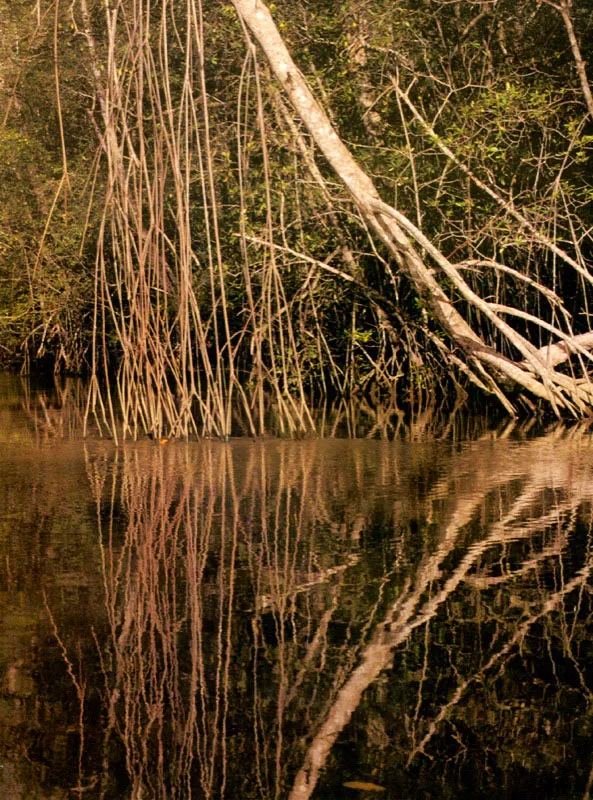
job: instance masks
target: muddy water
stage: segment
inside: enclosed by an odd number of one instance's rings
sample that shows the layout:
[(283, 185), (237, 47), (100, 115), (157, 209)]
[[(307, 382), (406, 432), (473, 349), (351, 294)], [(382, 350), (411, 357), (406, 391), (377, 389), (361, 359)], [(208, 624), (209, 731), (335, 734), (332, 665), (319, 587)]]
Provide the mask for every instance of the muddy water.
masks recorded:
[(587, 798), (593, 782), (593, 658), (592, 547), (593, 439), (586, 429), (554, 425), (537, 433), (517, 426), (473, 426), (480, 434), (403, 435), (393, 442), (380, 439), (285, 441), (275, 439), (124, 444), (118, 447), (94, 434), (81, 438), (84, 388), (72, 383), (56, 392), (0, 381), (0, 798), (246, 798)]

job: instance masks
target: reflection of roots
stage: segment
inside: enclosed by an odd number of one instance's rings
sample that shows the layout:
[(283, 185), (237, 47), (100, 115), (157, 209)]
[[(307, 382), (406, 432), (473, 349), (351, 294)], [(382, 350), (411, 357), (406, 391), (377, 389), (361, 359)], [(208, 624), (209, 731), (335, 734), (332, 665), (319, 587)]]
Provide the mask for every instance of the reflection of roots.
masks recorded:
[[(502, 668), (536, 623), (546, 624), (551, 612), (588, 580), (592, 564), (587, 560), (571, 571), (563, 561), (582, 503), (591, 501), (593, 483), (587, 441), (559, 430), (542, 439), (472, 443), (459, 450), (439, 447), (441, 471), (436, 471), (430, 445), (411, 450), (397, 445), (327, 442), (224, 444), (209, 441), (187, 448), (142, 445), (116, 450), (113, 465), (100, 456), (89, 458), (88, 468), (98, 504), (108, 502), (111, 512), (100, 542), (111, 637), (102, 654), (108, 697), (106, 754), (112, 736), (122, 742), (133, 795), (159, 798), (236, 796), (257, 784), (262, 797), (310, 798), (336, 739), (350, 721), (370, 684), (392, 663), (398, 647), (419, 632), (423, 641), (417, 649), (425, 654), (415, 707), (406, 712), (410, 759), (427, 750), (445, 719), (452, 720), (469, 688)], [(438, 615), (454, 618), (460, 607), (485, 606), (496, 591), (496, 635), (473, 667), (461, 663), (450, 695), (428, 720), (422, 710), (430, 703), (431, 626)], [(375, 576), (369, 569), (366, 539), (378, 512), (395, 527), (389, 543), (394, 569)], [(556, 587), (548, 594), (533, 592), (532, 577), (555, 569)], [(366, 488), (371, 475), (379, 475), (387, 491), (379, 502)], [(430, 520), (432, 533), (421, 533), (405, 520)], [(411, 552), (419, 555), (406, 580), (399, 564), (410, 564)], [(118, 514), (127, 522), (123, 540), (117, 530)], [(245, 775), (236, 765), (249, 754)], [(310, 738), (305, 753), (298, 743), (304, 735)], [(290, 791), (289, 775), (297, 773)]]
[[(309, 458), (315, 443), (237, 446), (236, 458), (230, 446), (206, 441), (190, 450), (144, 445), (117, 451), (113, 486), (106, 485), (110, 467), (100, 456), (89, 460), (89, 473), (98, 501), (111, 497), (111, 520), (102, 534), (101, 547), (111, 641), (102, 656), (109, 697), (107, 743), (116, 735), (123, 743), (134, 797), (146, 791), (151, 797), (222, 796), (233, 751), (227, 726), (251, 725), (261, 781), (271, 762), (279, 768), (271, 783), (280, 786), (282, 734), (271, 738), (264, 699), (238, 723), (236, 718), (246, 686), (245, 666), (237, 659), (260, 641), (259, 624), (254, 625), (252, 642), (245, 642), (236, 612), (265, 605), (273, 609), (273, 627), (281, 616), (289, 617), (287, 591), (293, 608), (316, 589), (326, 592), (328, 586), (340, 580), (347, 565), (324, 563), (325, 555), (315, 553), (316, 535), (321, 526), (329, 526), (335, 549), (350, 544), (344, 525), (335, 526), (324, 496), (324, 476)], [(116, 545), (116, 514), (123, 512), (127, 524), (124, 541)], [(325, 643), (322, 638), (309, 644), (309, 659)], [(275, 642), (287, 644), (287, 625), (282, 625)], [(257, 673), (249, 678), (259, 698)], [(346, 554), (346, 564), (358, 562), (357, 554)]]

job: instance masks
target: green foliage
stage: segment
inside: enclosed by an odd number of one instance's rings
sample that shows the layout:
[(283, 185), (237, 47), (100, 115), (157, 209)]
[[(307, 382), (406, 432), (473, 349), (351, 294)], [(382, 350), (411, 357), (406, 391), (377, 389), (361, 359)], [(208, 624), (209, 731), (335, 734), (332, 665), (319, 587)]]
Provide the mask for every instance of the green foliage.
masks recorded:
[(84, 73), (81, 69), (81, 42), (74, 39), (65, 7), (59, 21), (58, 34), (61, 47), (58, 64), (60, 81), (63, 134), (68, 157), (68, 175), (64, 177), (53, 59), (53, 13), (49, 14), (40, 6), (37, 26), (31, 27), (33, 5), (25, 1), (0, 4), (4, 22), (0, 69), (0, 247), (0, 363), (27, 364), (31, 359), (61, 369), (81, 371), (90, 334), (88, 310), (92, 307), (93, 244), (83, 246), (83, 232), (94, 216), (87, 217), (89, 167), (97, 144), (88, 134), (88, 121), (81, 93), (84, 89)]
[[(144, 63), (130, 42), (132, 2), (120, 2), (114, 54), (123, 106), (115, 124), (133, 175), (131, 148), (142, 149), (145, 173), (131, 176), (129, 190), (146, 180), (140, 214), (146, 227), (155, 198), (147, 187), (152, 180), (164, 212), (158, 223), (170, 289), (163, 318), (173, 331), (182, 299), (174, 288), (184, 246), (193, 252), (191, 285), (207, 330), (205, 347), (212, 356), (226, 312), (233, 356), (246, 381), (253, 381), (253, 354), (260, 339), (267, 375), (283, 370), (284, 385), (342, 392), (399, 381), (413, 392), (441, 383), (446, 340), (409, 287), (380, 251), (373, 252), (349, 197), (336, 185), (328, 166), (311, 152), (316, 174), (303, 156), (311, 142), (283, 105), (262, 57), (246, 56), (244, 35), (231, 4), (218, 0), (203, 7), (204, 42), (187, 77), (187, 36), (192, 24), (185, 6), (152, 7), (145, 20)], [(341, 134), (386, 198), (416, 223), (439, 249), (456, 262), (497, 259), (521, 272), (567, 291), (576, 308), (590, 308), (591, 290), (564, 273), (522, 227), (440, 151), (445, 144), (480, 179), (493, 187), (581, 261), (590, 258), (593, 139), (567, 38), (556, 10), (545, 4), (530, 6), (506, 0), (493, 4), (377, 0), (371, 4), (323, 0), (319, 3), (271, 4), (270, 9), (294, 57)], [(40, 6), (39, 27), (30, 31), (32, 2), (0, 2), (7, 23), (0, 49), (0, 113), (8, 112), (0, 137), (0, 359), (15, 361), (23, 358), (23, 341), (30, 356), (43, 355), (59, 367), (82, 369), (90, 335), (95, 252), (102, 209), (108, 206), (105, 161), (96, 176), (89, 174), (104, 123), (92, 66), (107, 74), (105, 17), (102, 4), (89, 3), (98, 63), (94, 65), (78, 16), (60, 8), (58, 54), (61, 124), (54, 75), (53, 8)], [(555, 313), (519, 283), (482, 268), (466, 273), (473, 288), (501, 303), (510, 296), (551, 323)], [(190, 82), (198, 116), (203, 112), (199, 66), (204, 62), (209, 124), (198, 118), (178, 163), (169, 147), (173, 130), (186, 123), (181, 112)], [(593, 25), (588, 1), (573, 4), (574, 19), (584, 58), (590, 57)], [(109, 291), (119, 298), (115, 234), (109, 228), (103, 236)], [(428, 134), (394, 93), (397, 80), (436, 134)], [(183, 234), (176, 170), (187, 176), (188, 245)], [(497, 347), (498, 332), (480, 317), (471, 320), (477, 331)], [(104, 338), (116, 360), (121, 353), (114, 325)], [(149, 95), (139, 71), (158, 77), (156, 94)], [(205, 182), (202, 152), (208, 135), (210, 174)], [(159, 106), (169, 96), (175, 120), (171, 125)], [(135, 303), (129, 295), (121, 298), (121, 313), (127, 316)], [(576, 330), (590, 328), (588, 316), (577, 311)], [(67, 153), (68, 181), (63, 180), (62, 143)], [(95, 187), (87, 229), (89, 186)], [(213, 214), (218, 222), (217, 245), (213, 245)], [(528, 324), (518, 320), (517, 329), (530, 334)], [(158, 303), (159, 288), (151, 287), (152, 302)]]

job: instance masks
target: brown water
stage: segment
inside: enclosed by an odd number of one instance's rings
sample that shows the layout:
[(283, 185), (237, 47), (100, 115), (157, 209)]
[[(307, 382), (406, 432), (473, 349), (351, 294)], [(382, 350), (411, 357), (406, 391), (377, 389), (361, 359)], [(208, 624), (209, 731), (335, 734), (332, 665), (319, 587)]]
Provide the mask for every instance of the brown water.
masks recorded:
[(592, 501), (593, 493), (593, 439), (587, 429), (555, 425), (538, 434), (508, 424), (464, 438), (451, 426), (443, 439), (416, 433), (398, 440), (251, 440), (113, 444), (96, 436), (80, 437), (85, 388), (70, 384), (60, 393), (24, 390), (17, 380), (0, 381), (0, 798), (230, 798), (514, 798), (587, 798), (593, 779)]

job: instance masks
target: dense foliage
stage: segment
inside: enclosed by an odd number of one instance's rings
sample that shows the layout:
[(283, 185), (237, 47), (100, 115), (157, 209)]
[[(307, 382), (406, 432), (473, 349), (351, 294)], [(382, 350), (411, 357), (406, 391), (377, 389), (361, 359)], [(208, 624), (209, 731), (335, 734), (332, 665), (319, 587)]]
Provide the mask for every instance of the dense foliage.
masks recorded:
[[(240, 396), (252, 411), (254, 430), (263, 430), (264, 398), (271, 392), (290, 430), (310, 427), (309, 394), (384, 393), (404, 401), (468, 384), (468, 367), (416, 288), (402, 274), (396, 259), (369, 237), (366, 220), (314, 147), (229, 3), (119, 1), (115, 3), (1, 0), (0, 87), (0, 360), (116, 376), (128, 428), (185, 433), (197, 427), (228, 433), (232, 396)], [(440, 0), (362, 3), (325, 1), (269, 7), (293, 57), (347, 145), (388, 202), (410, 218), (446, 258), (453, 260), (474, 292), (492, 302), (537, 349), (557, 340), (558, 329), (568, 335), (590, 332), (593, 114), (585, 68), (593, 43), (593, 5), (587, 0), (568, 3)], [(491, 320), (460, 296), (454, 302), (487, 345), (513, 360), (519, 353)]]

